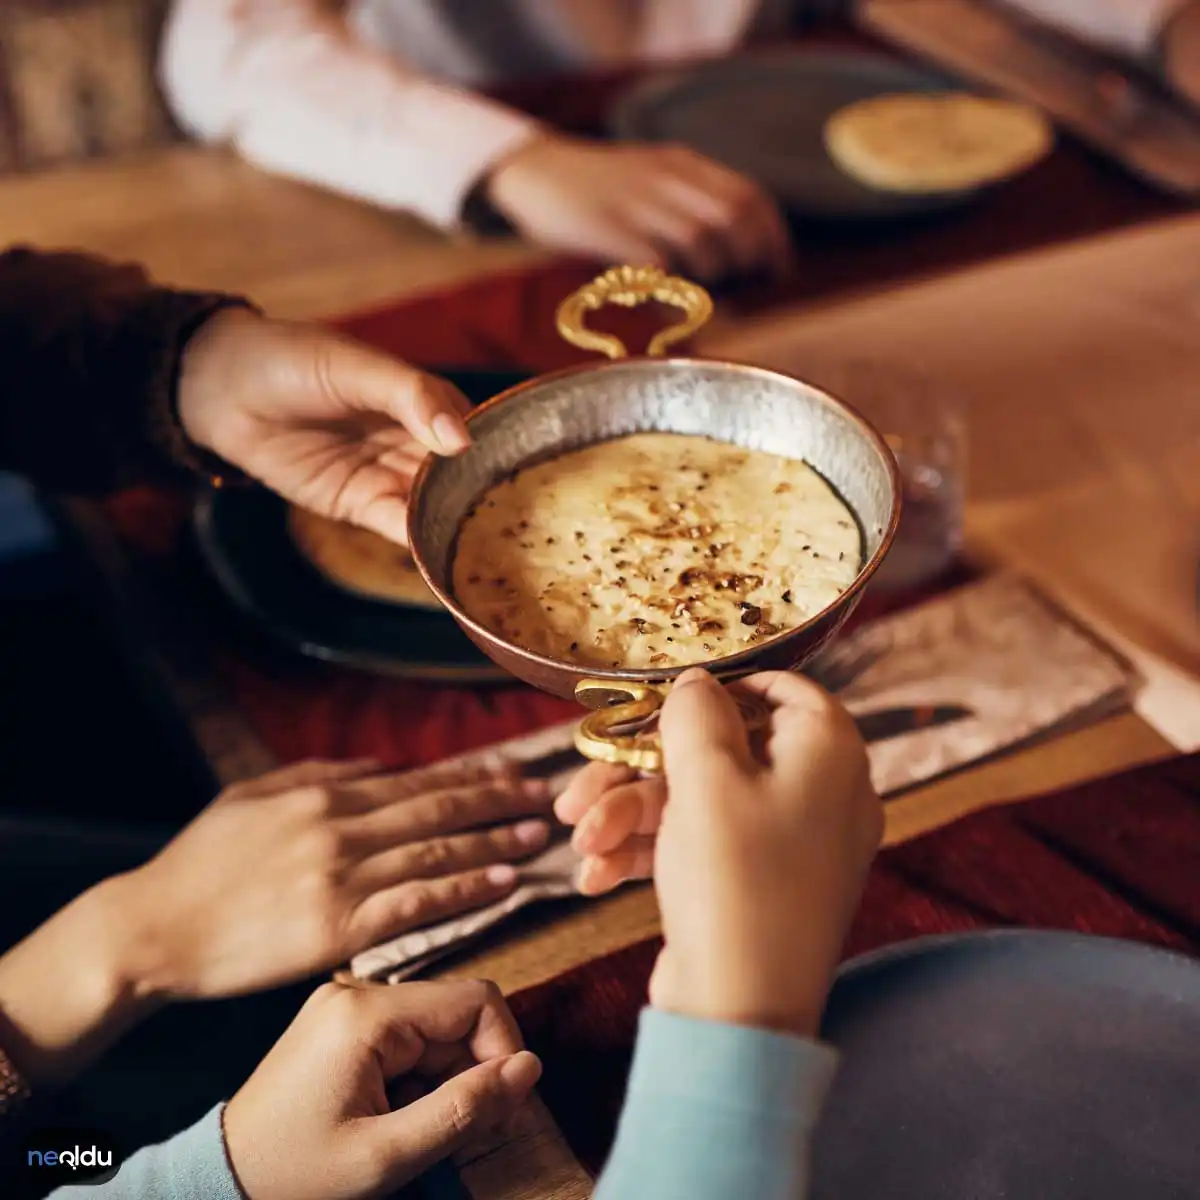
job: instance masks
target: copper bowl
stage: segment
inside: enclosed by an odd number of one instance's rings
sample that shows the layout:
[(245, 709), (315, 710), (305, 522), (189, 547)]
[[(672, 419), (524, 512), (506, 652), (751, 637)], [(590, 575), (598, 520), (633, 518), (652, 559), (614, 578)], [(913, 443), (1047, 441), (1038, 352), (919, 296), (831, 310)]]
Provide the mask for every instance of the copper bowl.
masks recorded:
[[(831, 605), (804, 622), (748, 649), (701, 665), (723, 679), (734, 679), (762, 669), (795, 669), (825, 645), (847, 619), (893, 540), (900, 514), (900, 482), (894, 457), (880, 433), (848, 405), (788, 375), (749, 365), (692, 358), (655, 358), (652, 353), (693, 332), (712, 311), (708, 295), (694, 285), (648, 268), (616, 268), (565, 300), (559, 311), (559, 331), (573, 343), (602, 350), (621, 361), (576, 367), (544, 375), (503, 392), (469, 414), (472, 447), (458, 458), (428, 458), (414, 480), (408, 522), (411, 551), (423, 578), (468, 636), (496, 663), (530, 685), (599, 710), (583, 723), (578, 745), (588, 757), (625, 762), (645, 770), (661, 769), (661, 756), (652, 730), (622, 734), (618, 730), (653, 717), (673, 679), (686, 668), (605, 669), (544, 657), (497, 636), (464, 611), (451, 591), (451, 570), (457, 534), (465, 515), (486, 490), (519, 468), (600, 441), (646, 430), (692, 434), (803, 460), (825, 477), (855, 514), (862, 533), (864, 562), (855, 580)], [(633, 304), (654, 298), (684, 307), (688, 320), (659, 334), (646, 357), (625, 357), (621, 342), (585, 328), (584, 314), (606, 302)], [(749, 724), (760, 723), (766, 714), (743, 699)]]

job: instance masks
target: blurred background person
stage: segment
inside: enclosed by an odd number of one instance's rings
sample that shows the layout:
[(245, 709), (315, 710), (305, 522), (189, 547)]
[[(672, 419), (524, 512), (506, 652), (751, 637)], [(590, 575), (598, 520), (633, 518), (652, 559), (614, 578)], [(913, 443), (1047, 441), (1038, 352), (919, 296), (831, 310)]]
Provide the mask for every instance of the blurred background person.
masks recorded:
[(231, 143), (245, 158), (265, 168), (392, 208), (408, 210), (443, 228), (495, 215), (530, 239), (556, 249), (614, 261), (674, 263), (701, 279), (787, 267), (788, 233), (778, 206), (757, 183), (693, 151), (678, 147), (611, 143), (568, 136), (479, 93), (507, 81), (722, 55), (754, 38), (784, 30), (800, 13), (838, 6), (827, 0), (655, 0), (507, 0), (485, 4), (378, 0), (333, 4), (316, 0), (177, 0), (165, 34), (160, 74), (169, 103), (186, 131), (207, 141)]
[[(671, 264), (704, 281), (767, 270), (786, 272), (791, 260), (787, 227), (775, 201), (753, 180), (685, 147), (590, 140), (568, 135), (481, 94), (507, 82), (721, 56), (825, 14), (849, 8), (847, 0), (498, 0), (485, 4), (454, 0), (175, 0), (162, 47), (161, 80), (174, 115), (188, 132), (206, 141), (232, 144), (249, 162), (386, 207), (410, 211), (439, 227), (500, 222), (550, 248), (605, 260)], [(1158, 70), (1181, 96), (1200, 104), (1200, 0), (1011, 0), (1010, 8)]]

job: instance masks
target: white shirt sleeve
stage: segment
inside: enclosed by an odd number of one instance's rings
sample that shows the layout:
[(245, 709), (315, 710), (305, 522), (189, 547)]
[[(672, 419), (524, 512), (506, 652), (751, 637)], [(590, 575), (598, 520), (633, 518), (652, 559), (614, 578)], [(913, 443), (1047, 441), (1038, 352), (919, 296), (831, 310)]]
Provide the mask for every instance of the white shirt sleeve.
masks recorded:
[(487, 169), (537, 132), (537, 122), (481, 97), (429, 79), (357, 38), (343, 18), (322, 0), (175, 0), (164, 38), (160, 68), (163, 89), (178, 121), (190, 134), (206, 141), (229, 144), (257, 166), (387, 207), (407, 209), (442, 227), (457, 223), (468, 191)]

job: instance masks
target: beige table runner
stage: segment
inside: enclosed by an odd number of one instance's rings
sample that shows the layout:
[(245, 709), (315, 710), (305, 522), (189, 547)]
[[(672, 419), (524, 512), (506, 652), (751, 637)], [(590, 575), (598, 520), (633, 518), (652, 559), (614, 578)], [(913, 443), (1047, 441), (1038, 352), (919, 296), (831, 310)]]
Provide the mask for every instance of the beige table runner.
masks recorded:
[(800, 375), (847, 360), (914, 368), (961, 396), (967, 412), (970, 441), (967, 526), (969, 548), (979, 557), (1015, 568), (1133, 659), (1149, 685), (1139, 695), (1138, 711), (1179, 749), (1200, 748), (1200, 624), (1196, 614), (1200, 563), (1200, 214), (1017, 258), (824, 311), (796, 308), (713, 334), (702, 346), (704, 353), (766, 365)]

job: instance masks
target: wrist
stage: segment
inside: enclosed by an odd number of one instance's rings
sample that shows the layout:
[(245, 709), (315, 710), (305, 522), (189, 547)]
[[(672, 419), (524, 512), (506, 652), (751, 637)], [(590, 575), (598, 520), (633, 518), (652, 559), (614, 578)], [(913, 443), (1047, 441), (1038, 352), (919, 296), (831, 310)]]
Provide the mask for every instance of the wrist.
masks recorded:
[(221, 445), (229, 440), (223, 433), (235, 411), (234, 399), (237, 394), (237, 376), (247, 366), (238, 349), (244, 334), (261, 326), (264, 319), (255, 309), (235, 305), (218, 311), (200, 326), (189, 340), (184, 350), (179, 374), (176, 410), (182, 431), (191, 443), (202, 451), (219, 454)]
[(655, 998), (652, 1007), (661, 1012), (719, 1024), (812, 1039), (818, 1038), (823, 1004), (807, 1002), (799, 1005), (776, 1000), (771, 1002), (741, 997), (724, 997), (706, 1002), (693, 997), (686, 998)]
[(482, 198), (497, 212), (511, 222), (515, 222), (514, 208), (519, 207), (519, 193), (523, 188), (523, 182), (531, 170), (536, 173), (547, 155), (553, 157), (557, 149), (577, 143), (578, 139), (539, 127), (526, 138), (492, 164), (481, 183)]
[(152, 985), (152, 977), (144, 967), (148, 960), (148, 947), (139, 905), (127, 889), (128, 874), (108, 878), (80, 895), (58, 914), (44, 929), (61, 919), (66, 927), (56, 931), (55, 942), (65, 948), (68, 942), (75, 972), (79, 979), (78, 992), (89, 1008), (120, 1024), (139, 1019), (158, 1006), (162, 998)]
[(533, 127), (526, 137), (507, 149), (484, 169), (465, 195), (460, 216), (465, 227), (479, 233), (493, 235), (512, 234), (516, 229), (510, 215), (497, 197), (497, 192), (504, 193), (506, 189), (503, 178), (509, 167), (531, 147), (543, 141), (549, 134), (540, 127)]
[(94, 906), (97, 937), (102, 947), (98, 954), (111, 987), (125, 1009), (139, 1015), (162, 1006), (178, 993), (165, 940), (159, 932), (159, 922), (151, 916), (158, 911), (153, 897), (144, 893), (141, 868), (104, 880), (82, 898)]
[(0, 1039), (17, 1067), (35, 1087), (63, 1082), (156, 1007), (160, 999), (142, 976), (138, 964), (145, 952), (139, 945), (138, 923), (119, 895), (119, 876), (87, 891), (0, 959)]
[(817, 1037), (828, 989), (827, 983), (815, 982), (816, 973), (806, 973), (802, 980), (794, 976), (765, 978), (760, 963), (748, 963), (745, 970), (740, 970), (736, 961), (724, 959), (710, 979), (707, 971), (690, 972), (674, 964), (668, 951), (664, 951), (657, 964), (650, 985), (651, 1006), (662, 1012), (721, 1024), (762, 1030), (812, 1039)]

